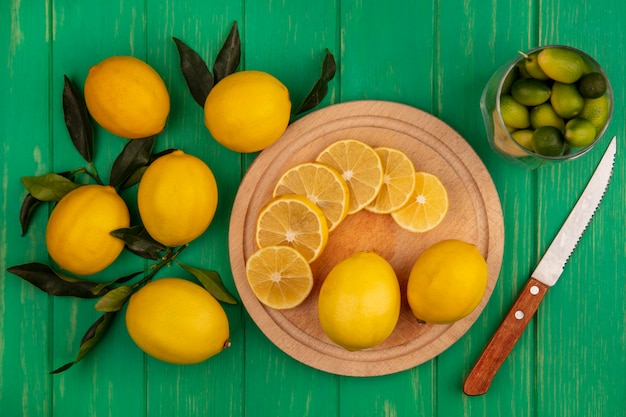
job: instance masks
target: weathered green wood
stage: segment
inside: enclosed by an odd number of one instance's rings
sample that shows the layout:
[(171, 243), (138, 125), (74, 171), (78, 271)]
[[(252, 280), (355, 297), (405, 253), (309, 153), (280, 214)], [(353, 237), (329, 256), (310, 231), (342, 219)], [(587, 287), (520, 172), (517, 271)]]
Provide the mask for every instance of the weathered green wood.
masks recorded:
[[(0, 53), (6, 60), (0, 67), (5, 102), (0, 117), (2, 184), (0, 223), (0, 407), (7, 416), (212, 415), (303, 416), (419, 415), (430, 416), (539, 416), (624, 415), (626, 359), (626, 276), (624, 157), (620, 149), (624, 132), (624, 25), (625, 5), (619, 0), (608, 0), (598, 9), (578, 0), (516, 4), (506, 1), (399, 2), (317, 1), (299, 4), (280, 2), (130, 0), (122, 2), (8, 2), (0, 14)], [(130, 54), (145, 59), (161, 73), (172, 96), (172, 111), (165, 130), (157, 139), (156, 149), (178, 147), (203, 159), (214, 171), (221, 191), (218, 212), (210, 229), (181, 255), (181, 262), (218, 271), (231, 291), (236, 293), (228, 259), (227, 235), (230, 210), (241, 177), (256, 155), (240, 155), (215, 144), (203, 124), (203, 114), (186, 89), (171, 36), (184, 40), (211, 64), (233, 21), (238, 20), (243, 45), (242, 68), (271, 71), (289, 87), (295, 107), (304, 97), (319, 74), (326, 47), (334, 54), (339, 70), (322, 105), (365, 98), (399, 101), (431, 112), (451, 125), (474, 147), (491, 173), (501, 198), (505, 221), (505, 255), (500, 279), (485, 311), (465, 336), (437, 358), (411, 370), (388, 376), (368, 378), (340, 377), (304, 366), (275, 347), (254, 324), (242, 305), (225, 306), (230, 322), (233, 347), (202, 364), (176, 367), (145, 356), (128, 337), (121, 313), (103, 342), (77, 366), (62, 375), (49, 376), (48, 371), (74, 358), (83, 332), (98, 316), (91, 301), (49, 297), (5, 271), (18, 263), (48, 260), (43, 239), (48, 209), (39, 209), (26, 236), (20, 238), (19, 204), (25, 193), (19, 177), (82, 166), (83, 162), (70, 143), (63, 122), (61, 95), (64, 73), (81, 89), (89, 66), (113, 54)], [(610, 190), (557, 285), (549, 292), (536, 317), (496, 377), (487, 395), (471, 399), (461, 394), (462, 381), (583, 188), (609, 139), (583, 158), (557, 167), (528, 171), (505, 162), (488, 148), (477, 102), (490, 73), (521, 50), (548, 43), (566, 43), (595, 55), (612, 79), (615, 95), (615, 113), (607, 136), (618, 135), (618, 160)], [(109, 165), (126, 142), (97, 128), (96, 166), (107, 181)], [(144, 268), (148, 263), (127, 253), (97, 280)], [(124, 193), (137, 222), (135, 186)], [(158, 274), (191, 277), (174, 264)]]
[[(296, 9), (293, 3), (279, 3), (271, 1), (246, 2), (247, 17), (243, 31), (245, 69), (269, 71), (289, 88), (293, 111), (300, 104), (319, 76), (326, 48), (338, 58), (340, 54), (336, 39), (336, 13), (332, 2), (328, 1), (299, 4)], [(275, 347), (258, 329), (246, 313), (245, 392), (245, 404), (247, 412), (259, 416), (288, 416), (293, 415), (312, 416), (337, 414), (338, 392), (337, 377), (313, 369), (296, 361)], [(335, 93), (337, 84), (333, 82), (324, 103), (329, 103)], [(248, 155), (244, 157), (247, 168), (254, 155)], [(298, 384), (298, 390), (293, 389), (294, 384)]]
[[(181, 262), (195, 267), (217, 271), (231, 292), (236, 294), (228, 260), (228, 224), (230, 212), (239, 181), (240, 165), (239, 155), (223, 147), (213, 140), (205, 126), (203, 109), (194, 101), (186, 85), (180, 69), (180, 61), (172, 36), (180, 39), (202, 56), (207, 64), (211, 68), (233, 22), (241, 21), (240, 2), (227, 1), (206, 3), (201, 1), (177, 2), (169, 5), (148, 1), (147, 16), (148, 61), (162, 74), (170, 91), (171, 101), (171, 111), (165, 131), (159, 137), (159, 149), (179, 148), (204, 160), (213, 171), (218, 184), (219, 194), (218, 209), (208, 230), (199, 238), (192, 242), (180, 258)], [(168, 364), (147, 357), (145, 381), (147, 385), (148, 413), (155, 416), (192, 415), (199, 410), (206, 410), (211, 415), (240, 415), (244, 410), (243, 393), (243, 373), (236, 371), (240, 369), (245, 346), (241, 305), (232, 306), (224, 305), (229, 319), (232, 346), (217, 356), (195, 366), (180, 366)], [(178, 266), (173, 266), (162, 272), (160, 276), (172, 275), (187, 278), (193, 278)], [(216, 13), (211, 19), (198, 19), (199, 15), (211, 16)]]
[[(81, 92), (90, 66), (111, 55), (132, 55), (146, 59), (146, 37), (144, 36), (143, 1), (137, 0), (114, 6), (95, 3), (74, 4), (69, 2), (56, 2), (52, 4), (51, 22), (53, 35), (50, 46), (52, 54), (50, 80), (52, 88), (50, 95), (52, 126), (52, 170), (59, 172), (85, 166), (85, 162), (75, 150), (69, 138), (63, 119), (62, 102), (63, 76), (67, 75)], [(53, 414), (79, 415), (84, 414), (99, 416), (109, 412), (141, 414), (145, 409), (145, 404), (137, 400), (137, 396), (143, 396), (143, 355), (134, 346), (126, 334), (123, 313), (118, 313), (105, 339), (74, 369), (53, 377), (54, 392)], [(51, 353), (54, 368), (74, 359), (79, 347), (82, 336), (101, 314), (93, 309), (94, 301), (69, 298), (54, 299), (52, 316), (54, 336)], [(96, 134), (94, 148), (94, 164), (103, 182), (108, 183), (111, 164), (127, 141), (108, 133), (94, 123)], [(144, 262), (125, 253), (121, 259), (93, 278), (102, 282), (144, 269)], [(125, 375), (124, 385), (112, 383), (121, 375)], [(109, 17), (101, 19), (85, 19), (89, 16), (105, 15)], [(83, 176), (76, 181), (94, 182)], [(128, 373), (133, 368), (142, 371)], [(67, 30), (54, 30), (63, 26)], [(137, 213), (131, 205), (130, 212)]]
[[(433, 37), (436, 22), (433, 3), (427, 2), (375, 2), (342, 1), (340, 7), (342, 56), (341, 60), (340, 85), (341, 101), (369, 99), (394, 101), (414, 106), (430, 112), (434, 99), (431, 79), (434, 67), (433, 47), (436, 41)], [(342, 378), (340, 386), (340, 404), (339, 415), (353, 416), (368, 415), (432, 415), (436, 409), (435, 394), (432, 384), (436, 370), (434, 361), (430, 361), (417, 368), (393, 375), (365, 379), (350, 377)], [(389, 31), (393, 31), (394, 36), (388, 36)]]
[(50, 297), (5, 271), (9, 266), (46, 259), (46, 251), (39, 238), (45, 229), (46, 207), (40, 207), (26, 235), (22, 238), (19, 223), (19, 209), (26, 192), (18, 178), (36, 173), (43, 174), (50, 168), (50, 120), (48, 94), (50, 89), (47, 69), (50, 58), (49, 44), (50, 32), (47, 23), (48, 9), (42, 3), (19, 7), (18, 3), (3, 6), (2, 16), (0, 54), (5, 61), (0, 66), (0, 76), (3, 81), (2, 91), (4, 97), (0, 121), (2, 185), (0, 229), (0, 408), (16, 415), (31, 416), (48, 415), (52, 405), (52, 380), (46, 372), (50, 367), (49, 347), (53, 334), (51, 317), (52, 303)]
[(499, 383), (494, 383), (490, 395), (507, 399), (499, 403), (494, 403), (487, 398), (467, 398), (458, 402), (458, 393), (469, 370), (501, 321), (527, 277), (529, 264), (533, 262), (534, 234), (528, 233), (521, 238), (519, 234), (534, 228), (534, 213), (532, 208), (534, 173), (511, 165), (492, 153), (487, 143), (479, 105), (482, 91), (490, 76), (498, 67), (515, 58), (518, 50), (526, 50), (533, 46), (528, 43), (536, 30), (536, 20), (528, 4), (502, 2), (496, 3), (474, 2), (470, 3), (458, 1), (441, 7), (438, 52), (438, 71), (435, 77), (437, 104), (435, 114), (447, 121), (473, 146), (489, 169), (500, 195), (505, 222), (505, 251), (499, 279), (491, 299), (481, 316), (465, 337), (438, 358), (438, 372), (439, 416), (460, 415), (469, 408), (473, 413), (491, 415), (495, 404), (502, 415), (521, 416), (531, 415), (534, 391), (532, 381), (535, 376), (534, 369), (529, 366), (534, 360), (532, 323), (496, 377)]
[[(561, 278), (546, 297), (537, 328), (538, 407), (544, 416), (589, 415), (625, 415), (626, 399), (621, 381), (626, 373), (626, 302), (624, 298), (626, 286), (626, 262), (624, 238), (617, 235), (625, 230), (623, 206), (626, 199), (624, 182), (624, 150), (619, 148), (612, 182), (601, 205), (565, 269)], [(615, 96), (614, 116), (605, 136), (598, 146), (589, 155), (555, 169), (543, 171), (539, 178), (538, 212), (540, 249), (547, 247), (587, 182), (612, 136), (618, 134), (618, 148), (623, 144), (624, 120), (624, 61), (615, 53), (625, 48), (623, 15), (626, 11), (624, 2), (609, 4), (602, 8), (588, 7), (566, 7), (559, 2), (542, 2), (543, 27), (542, 41), (571, 45), (589, 53), (602, 65), (611, 80)]]

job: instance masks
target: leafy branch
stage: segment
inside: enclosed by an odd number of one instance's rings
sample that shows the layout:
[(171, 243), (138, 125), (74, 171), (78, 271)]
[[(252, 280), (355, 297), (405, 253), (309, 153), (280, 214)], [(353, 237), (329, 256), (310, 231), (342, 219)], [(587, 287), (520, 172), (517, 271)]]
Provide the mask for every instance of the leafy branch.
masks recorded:
[[(214, 86), (225, 77), (237, 71), (241, 57), (241, 42), (236, 20), (232, 25), (228, 35), (215, 59), (212, 72), (203, 58), (195, 51), (181, 40), (175, 37), (172, 38), (177, 48), (180, 59), (180, 69), (192, 96), (199, 106), (203, 108), (207, 97)], [(328, 83), (334, 78), (336, 71), (336, 64), (333, 56), (327, 49), (325, 55), (320, 76), (303, 101), (295, 110), (293, 117), (316, 107), (324, 98), (328, 90)]]
[[(106, 334), (115, 316), (136, 291), (155, 277), (161, 269), (174, 263), (193, 275), (203, 287), (221, 301), (234, 304), (238, 301), (227, 291), (218, 272), (196, 268), (182, 263), (176, 258), (187, 248), (188, 244), (177, 247), (167, 247), (154, 240), (142, 225), (111, 231), (111, 235), (123, 241), (127, 250), (142, 258), (157, 261), (144, 269), (101, 283), (68, 275), (44, 263), (34, 262), (10, 267), (6, 270), (51, 296), (67, 296), (88, 299), (98, 299), (93, 308), (103, 313), (87, 330), (83, 336), (75, 359), (52, 371), (52, 375), (69, 369), (87, 355)], [(28, 193), (23, 200), (20, 211), (20, 220), (22, 235), (26, 234), (35, 210), (44, 203), (54, 203), (60, 201), (66, 194), (86, 183), (76, 181), (78, 176), (86, 176), (86, 181), (104, 185), (94, 164), (94, 129), (83, 97), (67, 76), (64, 76), (63, 107), (66, 126), (73, 145), (86, 162), (85, 166), (65, 172), (23, 177), (22, 182)], [(120, 191), (137, 184), (148, 166), (158, 158), (173, 151), (169, 149), (157, 153), (153, 153), (155, 137), (130, 140), (112, 163), (108, 184)], [(232, 63), (223, 63), (217, 73), (226, 72)], [(136, 282), (130, 282), (138, 276), (143, 276)]]
[[(165, 254), (160, 258), (158, 263), (150, 265), (145, 270), (133, 273), (106, 283), (98, 283), (64, 274), (45, 264), (39, 263), (29, 263), (8, 268), (8, 272), (18, 276), (46, 293), (56, 296), (69, 296), (81, 298), (99, 298), (94, 306), (95, 310), (105, 313), (91, 325), (82, 338), (78, 353), (74, 360), (65, 364), (51, 372), (51, 374), (61, 373), (69, 369), (89, 353), (105, 335), (115, 314), (121, 310), (132, 295), (136, 291), (153, 279), (162, 268), (171, 265), (173, 261), (182, 268), (193, 275), (206, 290), (219, 300), (231, 304), (236, 304), (237, 300), (228, 292), (217, 272), (196, 268), (179, 262), (177, 258), (188, 246), (188, 244), (175, 248), (165, 248)], [(152, 243), (138, 243), (139, 238), (126, 232), (119, 232), (125, 236), (134, 236), (131, 241), (134, 246), (149, 247)], [(140, 280), (131, 285), (124, 283), (139, 275), (145, 275)], [(114, 284), (124, 284), (117, 286)]]

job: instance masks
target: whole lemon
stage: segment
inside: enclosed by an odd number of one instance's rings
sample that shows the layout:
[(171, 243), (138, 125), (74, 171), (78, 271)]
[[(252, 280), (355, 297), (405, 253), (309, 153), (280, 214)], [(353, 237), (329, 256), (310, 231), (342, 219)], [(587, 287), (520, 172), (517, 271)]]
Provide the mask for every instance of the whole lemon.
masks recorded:
[(158, 73), (149, 65), (140, 59), (129, 56), (114, 56), (104, 60), (90, 68), (84, 86), (85, 101), (90, 114), (104, 129), (118, 136), (130, 139), (144, 138), (158, 134), (163, 130), (170, 110), (170, 99), (165, 83)]
[(475, 245), (459, 240), (452, 239), (442, 241), (431, 246), (424, 251), (416, 261), (411, 271), (407, 286), (407, 296), (410, 308), (417, 319), (428, 323), (443, 324), (454, 322), (470, 314), (479, 304), (486, 290), (488, 274), (487, 265), (485, 260)]
[(348, 350), (353, 351), (369, 348), (379, 345), (391, 335), (398, 321), (401, 302), (401, 295), (398, 280), (392, 267), (383, 257), (371, 252), (358, 252), (334, 266), (324, 281), (320, 290), (318, 304), (318, 315), (323, 331), (334, 342)]
[(229, 325), (227, 315), (219, 302), (207, 291), (199, 285), (181, 278), (161, 278), (147, 284), (131, 296), (128, 303), (125, 317), (127, 330), (131, 338), (139, 348), (153, 357), (166, 362), (177, 364), (191, 364), (203, 361), (217, 354), (230, 345), (229, 338)]
[(123, 241), (112, 236), (110, 232), (117, 229), (130, 227), (130, 218), (127, 206), (123, 199), (118, 195), (113, 187), (92, 184), (81, 186), (71, 191), (63, 197), (53, 209), (48, 221), (46, 231), (46, 245), (50, 256), (61, 268), (77, 275), (90, 275), (101, 271), (115, 261), (125, 247)]
[(209, 226), (214, 216), (218, 200), (218, 190), (216, 181), (212, 171), (202, 160), (181, 150), (176, 150), (157, 159), (147, 168), (140, 181), (138, 189), (138, 210), (144, 226), (152, 238), (167, 246), (176, 246), (188, 243), (201, 235)]
[(214, 139), (227, 148), (237, 152), (249, 153), (259, 151), (271, 145), (283, 134), (287, 127), (290, 119), (291, 103), (288, 89), (275, 77), (263, 71), (248, 70), (235, 72), (219, 81), (212, 89), (208, 95), (204, 107), (205, 124)]

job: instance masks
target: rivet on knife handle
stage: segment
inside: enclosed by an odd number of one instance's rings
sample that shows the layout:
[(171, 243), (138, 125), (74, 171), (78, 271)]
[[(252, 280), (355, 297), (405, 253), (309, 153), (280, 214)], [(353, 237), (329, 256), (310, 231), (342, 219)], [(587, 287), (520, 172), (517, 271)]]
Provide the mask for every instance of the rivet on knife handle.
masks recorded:
[(549, 287), (534, 278), (530, 278), (501, 324), (484, 350), (466, 379), (463, 388), (465, 394), (473, 396), (486, 393), (496, 373), (515, 345), (537, 310)]

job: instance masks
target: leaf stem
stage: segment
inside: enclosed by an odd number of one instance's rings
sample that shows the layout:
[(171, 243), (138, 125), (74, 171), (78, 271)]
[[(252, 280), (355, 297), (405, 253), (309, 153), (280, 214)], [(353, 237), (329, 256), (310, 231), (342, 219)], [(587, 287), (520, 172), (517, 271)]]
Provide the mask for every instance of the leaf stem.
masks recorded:
[(177, 258), (180, 253), (188, 247), (188, 244), (185, 244), (174, 250), (170, 247), (167, 251), (166, 254), (158, 264), (154, 264), (149, 267), (146, 271), (152, 269), (145, 277), (133, 285), (133, 290), (143, 285), (149, 281), (158, 273), (160, 269), (169, 264)]
[(77, 168), (73, 170), (69, 171), (71, 175), (77, 174), (81, 174), (79, 173), (85, 174), (94, 180), (97, 184), (102, 185), (104, 185), (99, 176), (97, 170), (95, 166), (91, 161), (89, 165), (90, 170), (84, 167)]
[(100, 178), (98, 174), (98, 172), (93, 162), (89, 162), (89, 166), (91, 170), (91, 172), (86, 170), (85, 172), (91, 177), (100, 185), (104, 185), (103, 181)]

